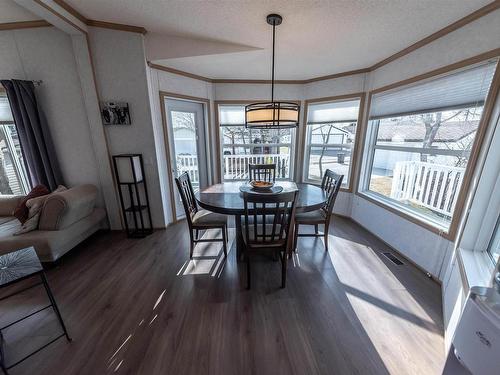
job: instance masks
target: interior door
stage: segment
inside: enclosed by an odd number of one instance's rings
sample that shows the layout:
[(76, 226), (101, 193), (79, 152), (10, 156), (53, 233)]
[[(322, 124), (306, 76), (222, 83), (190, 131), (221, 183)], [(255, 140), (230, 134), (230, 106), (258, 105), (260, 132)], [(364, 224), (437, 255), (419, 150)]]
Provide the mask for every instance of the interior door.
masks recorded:
[[(206, 187), (208, 183), (208, 173), (207, 162), (208, 156), (206, 150), (204, 105), (201, 103), (167, 98), (164, 103), (167, 117), (167, 126), (169, 145), (170, 164), (172, 169), (172, 179), (185, 172), (188, 172), (195, 192), (202, 188)], [(181, 200), (175, 184), (174, 185), (175, 212), (177, 218), (185, 216)]]

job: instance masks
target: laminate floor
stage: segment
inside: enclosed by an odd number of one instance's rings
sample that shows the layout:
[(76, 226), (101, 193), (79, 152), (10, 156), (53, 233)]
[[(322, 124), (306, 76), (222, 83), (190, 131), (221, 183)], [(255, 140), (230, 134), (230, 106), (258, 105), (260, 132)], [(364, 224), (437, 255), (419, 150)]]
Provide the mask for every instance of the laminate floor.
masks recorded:
[[(335, 217), (330, 232), (330, 251), (326, 253), (321, 239), (300, 238), (298, 254), (289, 262), (287, 288), (280, 289), (280, 264), (269, 259), (257, 259), (252, 265), (252, 291), (245, 290), (245, 264), (237, 261), (234, 247), (225, 263), (219, 253), (219, 244), (196, 249), (198, 260), (187, 262), (189, 246), (187, 224), (181, 221), (144, 239), (128, 239), (121, 233), (98, 233), (62, 259), (59, 265), (47, 271), (48, 278), (73, 341), (69, 343), (62, 338), (11, 370), (12, 375), (31, 374), (238, 374), (440, 374), (445, 361), (440, 287), (410, 264), (395, 265), (380, 253), (390, 250), (382, 242), (348, 219)], [(8, 361), (12, 363), (31, 349), (57, 335), (60, 329), (52, 312), (48, 310), (4, 331)], [(0, 303), (0, 326), (47, 303), (44, 290), (37, 287)]]

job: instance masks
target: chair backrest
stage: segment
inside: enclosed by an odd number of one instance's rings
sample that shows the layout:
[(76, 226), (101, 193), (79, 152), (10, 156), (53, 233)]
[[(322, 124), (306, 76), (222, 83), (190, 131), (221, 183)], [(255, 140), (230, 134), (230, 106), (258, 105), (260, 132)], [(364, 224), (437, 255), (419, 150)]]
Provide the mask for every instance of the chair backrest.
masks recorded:
[(196, 201), (195, 195), (190, 179), (189, 175), (186, 171), (177, 178), (175, 178), (176, 183), (183, 205), (188, 222), (191, 226), (192, 222), (192, 216), (198, 211), (198, 207)]
[(333, 210), (334, 204), (343, 180), (344, 175), (340, 175), (334, 172), (329, 169), (327, 169), (323, 177), (321, 187), (328, 195), (328, 199), (326, 204), (323, 209), (324, 209), (328, 216), (328, 220)]
[(276, 164), (249, 164), (249, 179), (250, 181), (254, 180), (270, 182), (275, 182), (276, 174)]
[(289, 230), (293, 224), (293, 219), (295, 214), (296, 202), (298, 191), (276, 194), (258, 194), (244, 193), (244, 234), (248, 248), (272, 248), (278, 246), (288, 246), (289, 236)]

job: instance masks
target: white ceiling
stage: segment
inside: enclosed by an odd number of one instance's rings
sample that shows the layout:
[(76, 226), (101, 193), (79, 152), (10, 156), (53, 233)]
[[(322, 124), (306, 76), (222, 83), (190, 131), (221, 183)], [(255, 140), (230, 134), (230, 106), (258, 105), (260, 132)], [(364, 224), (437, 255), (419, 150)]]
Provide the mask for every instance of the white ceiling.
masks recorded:
[[(65, 0), (87, 18), (145, 27), (156, 38), (168, 35), (170, 40), (154, 53), (156, 63), (193, 73), (214, 78), (268, 79), (270, 75), (271, 47), (271, 28), (265, 21), (266, 14), (275, 12), (283, 15), (284, 21), (277, 29), (277, 79), (303, 79), (368, 67), (489, 3), (492, 0), (148, 0)], [(184, 43), (189, 39), (196, 42), (175, 46), (176, 41)], [(217, 49), (217, 43), (224, 43), (223, 47)], [(235, 49), (228, 48), (232, 43)]]
[(24, 21), (28, 21), (39, 20), (40, 18), (16, 3), (11, 0), (0, 0), (0, 23), (20, 22)]

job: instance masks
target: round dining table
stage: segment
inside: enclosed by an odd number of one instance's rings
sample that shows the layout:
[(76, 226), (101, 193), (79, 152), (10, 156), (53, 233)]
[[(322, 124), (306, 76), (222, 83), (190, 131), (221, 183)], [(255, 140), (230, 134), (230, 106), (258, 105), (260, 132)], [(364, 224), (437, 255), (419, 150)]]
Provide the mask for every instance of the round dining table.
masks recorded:
[[(201, 190), (197, 195), (197, 199), (200, 206), (205, 209), (221, 214), (232, 215), (235, 217), (236, 236), (236, 245), (238, 257), (241, 255), (243, 247), (243, 240), (241, 228), (241, 216), (244, 215), (244, 207), (243, 194), (240, 190), (240, 187), (247, 182), (241, 181), (232, 181), (213, 185)], [(296, 205), (296, 212), (309, 212), (319, 209), (324, 206), (328, 198), (327, 193), (317, 186), (309, 184), (290, 182), (292, 181), (279, 181), (274, 185), (283, 187), (282, 193), (299, 190)]]

